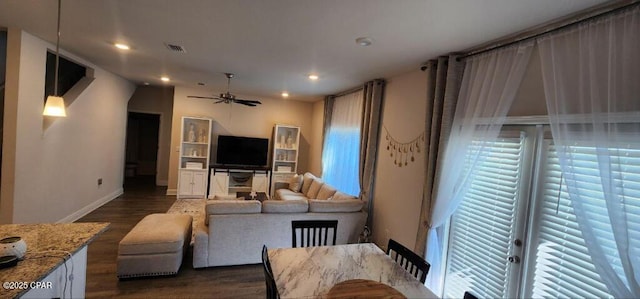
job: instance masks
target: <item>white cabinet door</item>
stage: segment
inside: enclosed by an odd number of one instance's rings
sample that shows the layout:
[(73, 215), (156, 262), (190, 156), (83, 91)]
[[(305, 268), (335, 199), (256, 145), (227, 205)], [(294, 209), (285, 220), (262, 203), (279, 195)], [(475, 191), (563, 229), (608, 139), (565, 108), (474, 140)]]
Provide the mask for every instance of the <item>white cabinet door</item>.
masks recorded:
[(191, 196), (193, 193), (193, 178), (194, 174), (193, 171), (185, 170), (180, 170), (179, 178), (178, 191), (178, 197)]
[(261, 174), (257, 173), (253, 175), (252, 184), (252, 191), (259, 192), (265, 192), (266, 194), (268, 187), (268, 178), (267, 174)]
[(206, 172), (204, 171), (195, 171), (193, 174), (193, 184), (192, 195), (200, 198), (204, 198), (206, 193), (206, 187), (207, 181)]
[(209, 198), (212, 199), (216, 195), (228, 195), (229, 190), (228, 186), (229, 184), (229, 177), (228, 173), (224, 172), (214, 172), (212, 169), (211, 179), (211, 183), (209, 191)]

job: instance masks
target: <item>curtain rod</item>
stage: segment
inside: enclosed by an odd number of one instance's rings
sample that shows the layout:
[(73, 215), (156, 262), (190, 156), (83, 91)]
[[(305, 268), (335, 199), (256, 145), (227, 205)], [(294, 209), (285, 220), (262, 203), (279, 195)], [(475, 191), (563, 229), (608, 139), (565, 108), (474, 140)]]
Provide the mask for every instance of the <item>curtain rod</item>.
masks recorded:
[(529, 29), (524, 31), (489, 43), (489, 45), (476, 47), (477, 48), (465, 51), (466, 53), (456, 58), (458, 61), (501, 48), (507, 47), (526, 40), (534, 39), (543, 35), (558, 31), (577, 24), (588, 21), (623, 10), (636, 5), (640, 4), (640, 0), (626, 0), (606, 4), (589, 10), (577, 13), (578, 15), (570, 16), (536, 28)]
[(359, 86), (345, 91), (343, 91), (339, 93), (331, 95), (329, 96), (338, 97), (343, 96), (348, 94), (356, 92), (363, 89), (363, 86)]

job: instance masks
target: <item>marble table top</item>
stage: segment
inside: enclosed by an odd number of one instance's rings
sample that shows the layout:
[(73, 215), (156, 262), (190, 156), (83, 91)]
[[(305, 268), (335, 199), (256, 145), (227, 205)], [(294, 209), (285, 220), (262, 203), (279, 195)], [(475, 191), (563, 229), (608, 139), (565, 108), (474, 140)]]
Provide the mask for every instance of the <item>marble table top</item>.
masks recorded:
[(374, 243), (296, 248), (287, 248), (269, 249), (268, 254), (279, 294), (283, 298), (325, 298), (330, 289), (339, 282), (354, 279), (367, 279), (383, 283), (392, 287), (400, 292), (408, 298), (438, 298), (418, 280), (398, 265), (379, 248)]
[[(110, 223), (63, 223), (59, 224), (16, 224), (0, 225), (0, 239), (13, 236), (20, 236), (27, 243), (27, 251), (22, 261), (19, 261), (17, 266), (0, 270), (0, 282), (14, 281), (25, 281), (29, 282), (41, 280), (63, 263), (64, 259), (69, 257), (89, 243), (100, 234), (108, 229)], [(7, 290), (0, 287), (0, 298), (13, 298), (28, 290)]]

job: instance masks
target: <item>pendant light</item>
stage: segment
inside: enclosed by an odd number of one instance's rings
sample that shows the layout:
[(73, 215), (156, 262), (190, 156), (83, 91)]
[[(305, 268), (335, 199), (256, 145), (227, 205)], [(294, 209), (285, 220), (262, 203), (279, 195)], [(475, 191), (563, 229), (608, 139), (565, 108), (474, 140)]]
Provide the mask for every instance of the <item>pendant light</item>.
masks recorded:
[(60, 96), (58, 96), (58, 83), (59, 61), (59, 50), (60, 28), (61, 1), (62, 0), (58, 0), (57, 32), (56, 51), (55, 71), (54, 82), (54, 94), (48, 96), (44, 108), (43, 115), (47, 116), (62, 117), (66, 117), (66, 112), (65, 108), (64, 99)]

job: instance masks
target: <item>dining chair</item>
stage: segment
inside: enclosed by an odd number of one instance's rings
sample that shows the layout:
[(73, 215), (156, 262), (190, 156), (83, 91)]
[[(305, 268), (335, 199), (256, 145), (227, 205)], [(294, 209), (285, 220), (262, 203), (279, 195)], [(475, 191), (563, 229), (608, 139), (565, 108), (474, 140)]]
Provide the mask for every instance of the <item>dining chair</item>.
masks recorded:
[[(319, 246), (336, 245), (336, 240), (338, 220), (292, 220), (292, 247), (302, 247)], [(298, 236), (298, 230), (300, 237), (300, 243), (299, 246), (297, 240)], [(329, 237), (332, 237), (332, 242), (328, 245)]]
[(430, 268), (430, 264), (424, 260), (424, 259), (393, 239), (389, 239), (387, 250), (387, 254), (397, 263), (411, 274), (417, 279), (424, 283), (427, 275)]
[(266, 245), (263, 245), (262, 254), (262, 261), (265, 279), (266, 289), (266, 299), (275, 299), (279, 298), (279, 296), (276, 285), (272, 270), (267, 251)]
[(469, 292), (467, 291), (465, 291), (464, 294), (463, 299), (477, 299), (479, 298)]

